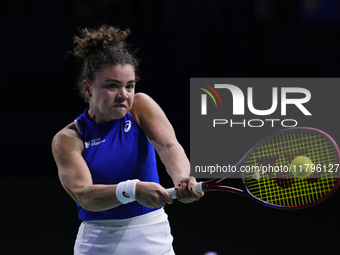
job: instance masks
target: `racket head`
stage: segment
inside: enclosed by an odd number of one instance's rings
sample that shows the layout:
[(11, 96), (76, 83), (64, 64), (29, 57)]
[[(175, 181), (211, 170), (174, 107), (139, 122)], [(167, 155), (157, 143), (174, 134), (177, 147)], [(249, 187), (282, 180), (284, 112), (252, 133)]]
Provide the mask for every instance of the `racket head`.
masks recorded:
[[(340, 151), (334, 139), (326, 133), (320, 130), (309, 127), (298, 127), (285, 129), (275, 132), (261, 140), (251, 148), (235, 166), (238, 167), (238, 178), (243, 184), (241, 188), (237, 188), (221, 185), (221, 182), (229, 177), (234, 172), (227, 172), (216, 178), (203, 182), (202, 186), (204, 191), (225, 191), (243, 195), (263, 204), (272, 207), (280, 209), (298, 209), (311, 206), (323, 201), (334, 193), (339, 186), (340, 182), (339, 176)], [(324, 171), (316, 171), (307, 178), (296, 178), (291, 171), (285, 172), (267, 172), (261, 173), (254, 178), (254, 171), (246, 172), (239, 171), (241, 167), (257, 167), (268, 164), (272, 166), (291, 166), (292, 159), (302, 155), (311, 159), (313, 164), (323, 166), (334, 166), (332, 171), (328, 168)]]
[[(257, 168), (264, 170), (263, 165), (269, 165), (273, 167), (273, 171), (261, 171), (256, 173), (252, 171), (242, 173), (244, 186), (243, 193), (247, 193), (250, 197), (268, 206), (283, 209), (296, 209), (308, 207), (318, 203), (324, 200), (334, 193), (339, 186), (340, 158), (340, 151), (334, 139), (326, 133), (318, 129), (307, 127), (298, 127), (280, 130), (259, 141), (241, 160), (238, 164), (239, 167)], [(291, 161), (298, 156), (304, 156), (309, 158), (313, 163), (315, 169), (309, 177), (305, 178), (298, 178), (293, 175)], [(275, 172), (275, 168), (280, 171)]]

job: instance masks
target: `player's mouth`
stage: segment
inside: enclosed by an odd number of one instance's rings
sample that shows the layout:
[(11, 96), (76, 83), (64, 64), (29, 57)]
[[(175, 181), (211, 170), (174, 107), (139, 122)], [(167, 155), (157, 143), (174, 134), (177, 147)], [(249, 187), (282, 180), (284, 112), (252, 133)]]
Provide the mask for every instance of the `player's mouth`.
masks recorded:
[(124, 104), (122, 103), (120, 104), (115, 104), (114, 107), (117, 108), (126, 108), (128, 107)]

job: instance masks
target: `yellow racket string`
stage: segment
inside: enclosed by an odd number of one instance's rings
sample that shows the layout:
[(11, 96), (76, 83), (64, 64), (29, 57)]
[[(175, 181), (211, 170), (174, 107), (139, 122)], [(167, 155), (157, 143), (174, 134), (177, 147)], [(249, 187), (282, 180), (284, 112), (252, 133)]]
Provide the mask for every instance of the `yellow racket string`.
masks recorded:
[[(332, 142), (322, 135), (316, 132), (308, 130), (299, 131), (285, 132), (267, 140), (253, 151), (245, 161), (244, 166), (253, 170), (244, 173), (247, 187), (250, 193), (257, 198), (271, 204), (285, 206), (297, 206), (309, 204), (320, 199), (329, 193), (338, 182), (339, 174), (339, 162), (337, 152)], [(302, 155), (308, 157), (314, 163), (310, 167), (316, 168), (308, 178), (295, 178), (292, 171), (291, 161), (296, 157)], [(255, 178), (253, 169), (257, 169), (257, 174)], [(266, 172), (264, 167), (267, 167)]]

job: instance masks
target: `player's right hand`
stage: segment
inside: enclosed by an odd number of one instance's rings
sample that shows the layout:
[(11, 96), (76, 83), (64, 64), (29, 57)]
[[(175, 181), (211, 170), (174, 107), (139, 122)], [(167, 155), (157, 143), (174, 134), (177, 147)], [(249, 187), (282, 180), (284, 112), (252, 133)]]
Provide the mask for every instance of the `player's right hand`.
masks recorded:
[(172, 204), (173, 201), (170, 195), (166, 190), (166, 189), (159, 184), (158, 183), (150, 182), (145, 182), (141, 181), (136, 184), (135, 197), (137, 201), (141, 204), (150, 208), (153, 208), (165, 206), (167, 204)]

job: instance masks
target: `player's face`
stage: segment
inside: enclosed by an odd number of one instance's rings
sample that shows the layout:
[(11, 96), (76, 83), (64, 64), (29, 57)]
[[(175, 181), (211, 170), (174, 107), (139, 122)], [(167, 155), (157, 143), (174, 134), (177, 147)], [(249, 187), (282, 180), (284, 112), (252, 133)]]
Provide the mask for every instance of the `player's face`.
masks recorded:
[[(135, 80), (135, 72), (133, 66), (129, 65), (116, 65), (112, 66), (106, 66), (102, 71), (97, 73), (95, 79), (88, 88), (88, 94), (90, 106), (89, 115), (93, 121), (97, 122), (97, 123), (110, 121), (114, 119), (119, 119), (124, 117), (130, 110), (132, 106), (134, 97), (136, 81)], [(86, 94), (86, 83), (84, 87)]]

